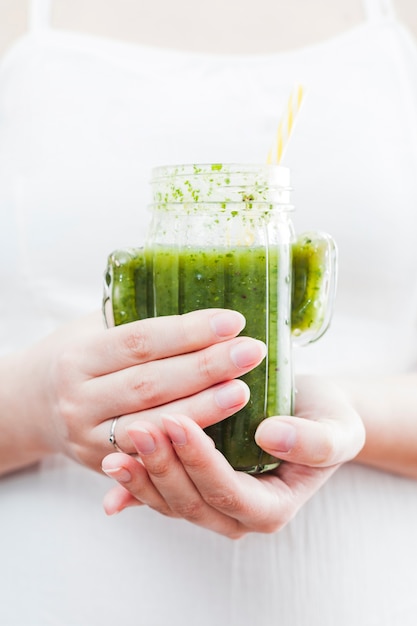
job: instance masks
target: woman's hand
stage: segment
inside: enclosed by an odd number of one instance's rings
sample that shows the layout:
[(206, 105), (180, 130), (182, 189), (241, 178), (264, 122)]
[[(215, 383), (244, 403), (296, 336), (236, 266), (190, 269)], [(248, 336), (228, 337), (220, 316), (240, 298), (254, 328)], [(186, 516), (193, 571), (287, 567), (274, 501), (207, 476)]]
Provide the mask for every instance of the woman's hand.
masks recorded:
[(183, 415), (161, 414), (160, 423), (141, 421), (132, 422), (127, 430), (138, 454), (138, 459), (118, 452), (103, 459), (103, 471), (121, 483), (106, 494), (104, 506), (107, 513), (112, 514), (132, 505), (146, 505), (167, 516), (179, 517), (232, 538), (238, 538), (249, 532), (269, 533), (281, 529), (334, 472), (339, 465), (355, 457), (364, 444), (364, 430), (361, 420), (349, 403), (343, 392), (326, 381), (314, 378), (302, 378), (297, 383), (296, 416), (273, 417), (264, 421), (257, 430), (256, 440), (265, 450), (278, 456), (285, 461), (274, 471), (257, 477), (234, 471), (221, 454), (214, 447), (212, 441), (194, 421)]
[(127, 426), (139, 419), (158, 424), (160, 412), (186, 413), (202, 427), (225, 418), (244, 406), (250, 396), (247, 387), (241, 380), (234, 380), (260, 363), (265, 355), (265, 344), (250, 338), (237, 336), (244, 326), (245, 320), (241, 314), (230, 310), (211, 309), (177, 316), (148, 319), (110, 329), (103, 328), (101, 319), (95, 316), (64, 328), (23, 353), (0, 362), (4, 374), (1, 398), (2, 438), (0, 444), (0, 473), (28, 464), (51, 452), (61, 452), (94, 469), (100, 470), (103, 457), (114, 449), (109, 439), (113, 423), (116, 427), (114, 433), (118, 446), (129, 454), (136, 450), (126, 431)]

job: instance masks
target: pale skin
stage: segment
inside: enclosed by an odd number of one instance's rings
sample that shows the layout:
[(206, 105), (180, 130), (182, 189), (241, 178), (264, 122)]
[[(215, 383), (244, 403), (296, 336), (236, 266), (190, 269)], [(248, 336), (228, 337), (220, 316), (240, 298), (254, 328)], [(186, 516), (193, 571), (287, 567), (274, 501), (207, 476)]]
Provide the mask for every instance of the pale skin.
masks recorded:
[[(169, 318), (150, 319), (111, 329), (105, 329), (100, 315), (95, 315), (65, 327), (24, 351), (4, 358), (0, 361), (2, 385), (0, 392), (1, 415), (0, 474), (35, 462), (52, 453), (62, 453), (99, 472), (103, 457), (114, 449), (109, 441), (110, 425), (115, 416), (121, 415), (124, 427), (139, 418), (153, 421), (158, 425), (160, 411), (185, 412), (203, 427), (235, 412), (248, 401), (249, 391), (244, 383), (235, 379), (261, 362), (265, 354), (265, 344), (251, 338), (236, 337), (246, 323), (240, 313), (212, 309)], [(127, 449), (130, 439), (124, 429), (118, 428), (117, 437), (121, 449)]]
[[(299, 509), (328, 479), (341, 464), (354, 456), (363, 444), (364, 434), (361, 420), (341, 390), (321, 380), (312, 377), (300, 380), (297, 418), (272, 418), (258, 428), (257, 443), (269, 442), (264, 448), (282, 458), (293, 459), (292, 463), (283, 463), (276, 471), (255, 477), (233, 470), (224, 458), (214, 447), (210, 438), (188, 417), (176, 414), (161, 415), (162, 429), (151, 422), (136, 422), (129, 427), (128, 431), (140, 459), (118, 453), (107, 456), (103, 461), (103, 470), (121, 483), (107, 494), (104, 503), (106, 513), (111, 514), (131, 505), (145, 504), (165, 515), (184, 518), (196, 524), (234, 539), (239, 538), (249, 532), (271, 533), (279, 530), (291, 520)], [(294, 434), (291, 429), (295, 422), (296, 426)]]
[(263, 449), (286, 461), (274, 472), (256, 477), (233, 471), (211, 444), (211, 440), (188, 418), (182, 415), (162, 415), (163, 428), (147, 422), (137, 422), (129, 426), (128, 431), (139, 460), (125, 454), (112, 454), (103, 459), (103, 470), (119, 482), (106, 496), (104, 503), (107, 514), (114, 514), (129, 506), (145, 504), (166, 515), (183, 518), (232, 538), (239, 538), (249, 532), (269, 533), (279, 530), (291, 520), (300, 508), (330, 477), (340, 465), (352, 459), (378, 469), (417, 479), (417, 436), (415, 427), (417, 407), (417, 376), (413, 374), (378, 380), (337, 381), (345, 384), (345, 389), (329, 380), (309, 377), (299, 379), (295, 416), (271, 417), (259, 426), (256, 436), (257, 442)]
[[(248, 401), (249, 391), (237, 377), (259, 364), (265, 356), (265, 345), (255, 340), (238, 336), (245, 323), (241, 315), (232, 311), (210, 310), (169, 318), (152, 319), (106, 330), (97, 314), (60, 330), (26, 350), (1, 360), (1, 410), (0, 472), (4, 474), (36, 462), (53, 453), (62, 453), (93, 469), (104, 472), (119, 482), (105, 497), (104, 508), (110, 515), (128, 506), (145, 504), (167, 516), (180, 517), (234, 539), (248, 532), (271, 532), (282, 529), (342, 463), (354, 460), (417, 479), (417, 444), (414, 425), (417, 400), (415, 375), (406, 376), (390, 381), (333, 382), (313, 377), (297, 379), (296, 416), (271, 417), (260, 425), (256, 435), (258, 444), (284, 461), (275, 472), (257, 478), (233, 470), (201, 429), (238, 411)], [(109, 436), (111, 422), (118, 414), (116, 440), (125, 453), (114, 452)]]

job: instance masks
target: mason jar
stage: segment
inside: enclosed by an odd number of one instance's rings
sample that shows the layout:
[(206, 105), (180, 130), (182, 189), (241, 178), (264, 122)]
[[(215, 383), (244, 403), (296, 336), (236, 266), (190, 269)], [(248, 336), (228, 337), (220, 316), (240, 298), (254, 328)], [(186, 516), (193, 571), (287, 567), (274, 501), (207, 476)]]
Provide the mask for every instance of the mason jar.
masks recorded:
[(276, 468), (280, 461), (261, 450), (255, 443), (254, 434), (260, 422), (273, 415), (289, 415), (293, 413), (294, 388), (292, 347), (294, 342), (306, 344), (319, 338), (328, 328), (336, 282), (336, 247), (331, 236), (317, 231), (296, 237), (291, 217), (292, 211), (289, 169), (280, 166), (241, 164), (196, 164), (158, 167), (152, 171), (152, 218), (144, 247), (119, 249), (109, 255), (105, 274), (104, 313), (108, 326), (121, 324), (148, 317), (174, 315), (212, 307), (238, 310), (245, 316), (246, 324), (243, 334), (262, 340), (267, 346), (267, 356), (259, 366), (242, 377), (250, 388), (250, 398), (246, 406), (232, 416), (205, 429), (234, 469), (252, 473), (260, 473)]

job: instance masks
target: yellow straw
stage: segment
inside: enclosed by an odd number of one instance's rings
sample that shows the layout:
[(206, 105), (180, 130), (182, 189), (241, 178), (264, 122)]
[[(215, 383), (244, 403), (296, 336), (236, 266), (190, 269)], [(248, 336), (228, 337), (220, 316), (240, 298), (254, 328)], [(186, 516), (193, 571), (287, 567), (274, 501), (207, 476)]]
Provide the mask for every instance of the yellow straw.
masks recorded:
[(305, 91), (302, 85), (297, 85), (293, 92), (290, 95), (285, 113), (279, 123), (275, 142), (269, 151), (267, 158), (267, 164), (280, 164), (294, 127), (297, 115), (299, 113), (303, 100)]

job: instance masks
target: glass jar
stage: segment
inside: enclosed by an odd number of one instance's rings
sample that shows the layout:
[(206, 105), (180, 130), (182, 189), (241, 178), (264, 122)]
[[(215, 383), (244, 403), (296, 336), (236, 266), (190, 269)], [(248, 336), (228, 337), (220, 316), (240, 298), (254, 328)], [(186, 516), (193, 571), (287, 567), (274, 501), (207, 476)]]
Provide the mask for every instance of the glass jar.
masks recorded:
[(180, 314), (198, 309), (218, 307), (238, 310), (246, 317), (246, 326), (242, 333), (264, 341), (267, 346), (267, 357), (257, 368), (241, 377), (249, 386), (251, 394), (248, 405), (234, 415), (205, 430), (235, 469), (257, 474), (276, 468), (280, 461), (264, 452), (254, 442), (254, 434), (260, 422), (271, 415), (292, 415), (294, 390), (292, 358), (292, 342), (308, 343), (317, 339), (328, 327), (336, 281), (336, 248), (331, 237), (323, 233), (308, 233), (296, 238), (291, 218), (290, 175), (288, 168), (270, 165), (223, 164), (159, 166), (152, 171), (152, 220), (144, 248), (117, 250), (109, 256), (105, 278), (104, 313), (108, 325), (120, 324), (148, 317)]

